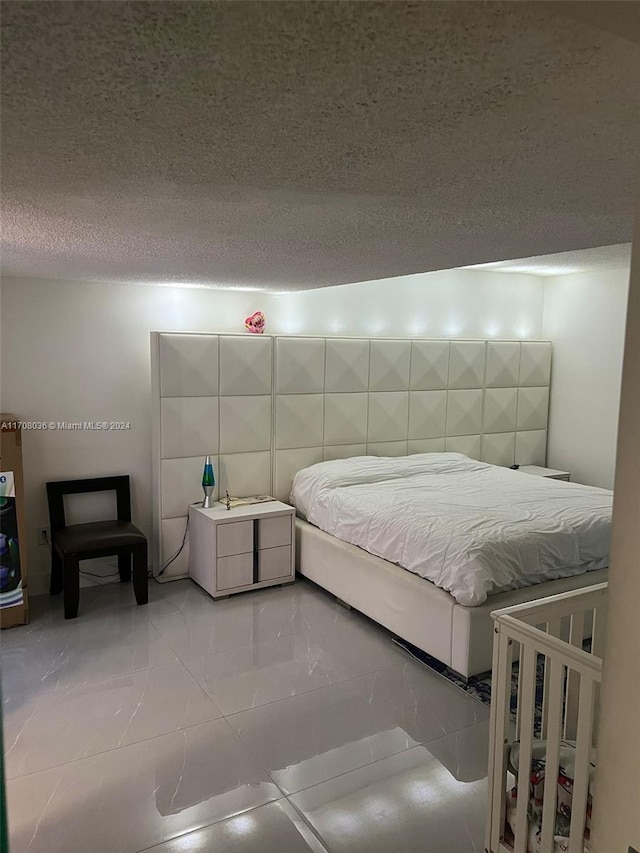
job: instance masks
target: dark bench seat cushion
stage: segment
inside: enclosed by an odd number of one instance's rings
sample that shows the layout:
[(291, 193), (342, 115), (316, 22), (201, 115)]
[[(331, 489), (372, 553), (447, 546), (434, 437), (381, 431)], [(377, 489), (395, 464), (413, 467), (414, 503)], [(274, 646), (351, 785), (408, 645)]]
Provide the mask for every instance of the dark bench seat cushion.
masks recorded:
[(54, 534), (54, 542), (63, 553), (72, 554), (147, 543), (144, 535), (136, 526), (129, 522), (116, 520), (111, 520), (71, 525), (61, 529)]

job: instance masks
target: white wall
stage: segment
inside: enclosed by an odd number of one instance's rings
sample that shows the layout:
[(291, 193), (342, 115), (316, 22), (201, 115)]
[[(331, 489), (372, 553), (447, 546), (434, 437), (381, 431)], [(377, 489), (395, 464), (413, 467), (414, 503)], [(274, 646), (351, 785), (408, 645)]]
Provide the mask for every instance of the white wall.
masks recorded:
[(626, 853), (630, 844), (640, 851), (640, 621), (637, 616), (640, 597), (640, 397), (640, 203), (637, 212), (631, 274), (631, 285), (624, 357), (612, 537), (612, 557), (609, 578), (609, 610), (606, 653), (604, 658), (598, 751), (598, 767), (594, 796), (593, 853)]
[(537, 338), (541, 337), (544, 290), (543, 280), (536, 275), (469, 270), (450, 270), (313, 290), (279, 294), (269, 322), (270, 331), (281, 334), (303, 334), (372, 336)]
[(129, 421), (132, 429), (120, 432), (32, 431), (24, 432), (24, 459), (29, 541), (29, 589), (33, 595), (47, 590), (49, 567), (47, 548), (37, 544), (37, 529), (49, 526), (44, 484), (48, 480), (122, 472), (131, 474), (134, 521), (148, 534), (151, 530), (151, 495), (150, 330), (176, 330), (242, 332), (244, 317), (256, 310), (265, 310), (269, 333), (338, 334), (397, 336), (536, 338), (541, 336), (544, 286), (540, 278), (530, 275), (461, 270), (427, 274), (304, 292), (283, 294), (107, 284), (92, 284), (30, 279), (3, 279), (1, 297), (1, 409), (33, 421)]
[(151, 453), (150, 330), (177, 330), (243, 332), (244, 317), (258, 309), (267, 311), (268, 296), (264, 293), (106, 284), (92, 284), (4, 278), (1, 293), (1, 410), (31, 421), (130, 421), (130, 431), (24, 431), (23, 436), (26, 506), (29, 533), (28, 554), (30, 594), (42, 593), (48, 589), (49, 561), (47, 547), (37, 544), (37, 528), (49, 527), (44, 483), (48, 480), (129, 472), (132, 478), (133, 519), (147, 534), (151, 534)]
[(544, 299), (543, 337), (553, 340), (553, 356), (547, 464), (551, 467), (571, 471), (573, 481), (613, 489), (625, 322), (629, 277), (629, 268), (559, 276), (546, 279)]

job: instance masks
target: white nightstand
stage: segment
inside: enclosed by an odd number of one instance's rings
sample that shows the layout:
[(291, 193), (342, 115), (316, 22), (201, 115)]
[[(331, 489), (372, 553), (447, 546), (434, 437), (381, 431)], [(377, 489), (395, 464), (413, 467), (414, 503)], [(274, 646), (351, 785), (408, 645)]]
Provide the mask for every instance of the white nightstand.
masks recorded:
[(570, 481), (570, 474), (569, 472), (552, 469), (539, 466), (529, 465), (520, 466), (518, 470), (524, 473), (551, 479), (566, 481)]
[(190, 577), (215, 598), (223, 598), (235, 593), (268, 586), (293, 582), (295, 578), (294, 508), (276, 500), (266, 503), (236, 507), (230, 510), (218, 505), (210, 510), (194, 504), (189, 507), (190, 543), (189, 570)]

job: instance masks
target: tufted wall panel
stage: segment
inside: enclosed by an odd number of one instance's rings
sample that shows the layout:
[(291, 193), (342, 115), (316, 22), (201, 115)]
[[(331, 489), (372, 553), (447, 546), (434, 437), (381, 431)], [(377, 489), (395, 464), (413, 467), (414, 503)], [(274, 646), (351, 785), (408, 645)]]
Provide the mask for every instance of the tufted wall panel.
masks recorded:
[[(188, 505), (202, 499), (201, 479), (205, 455), (212, 455), (216, 476), (216, 498), (227, 490), (232, 494), (271, 493), (272, 487), (273, 402), (273, 338), (242, 335), (227, 335), (152, 333), (153, 450), (154, 504), (153, 564), (156, 571), (180, 549), (185, 533)], [(163, 573), (167, 578), (185, 575), (189, 568), (187, 546)]]
[[(213, 455), (219, 494), (270, 493), (286, 502), (295, 472), (316, 462), (364, 454), (396, 456), (423, 452), (454, 451), (498, 465), (545, 464), (552, 345), (548, 342), (377, 339), (152, 333), (155, 507), (154, 567), (164, 564), (182, 546), (188, 505), (202, 498), (200, 483), (204, 455)], [(165, 577), (186, 575), (188, 547), (166, 570)]]

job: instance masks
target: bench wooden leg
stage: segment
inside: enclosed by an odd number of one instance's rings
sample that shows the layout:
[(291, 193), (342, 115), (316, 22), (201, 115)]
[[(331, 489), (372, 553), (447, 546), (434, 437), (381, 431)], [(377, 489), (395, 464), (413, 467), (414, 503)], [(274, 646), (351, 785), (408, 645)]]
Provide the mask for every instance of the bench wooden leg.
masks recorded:
[(71, 619), (77, 617), (79, 605), (79, 562), (78, 558), (71, 556), (65, 556), (63, 566), (64, 586), (63, 591), (64, 611), (65, 619)]
[(147, 546), (145, 542), (144, 544), (133, 546), (133, 582), (135, 598), (138, 605), (142, 605), (148, 603), (148, 587), (147, 564)]

